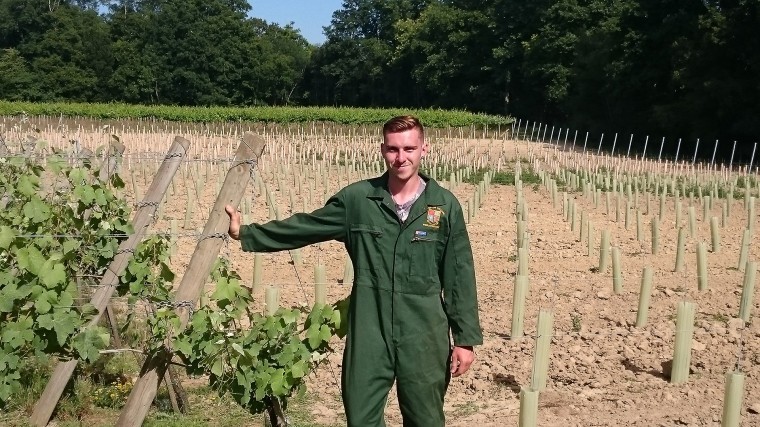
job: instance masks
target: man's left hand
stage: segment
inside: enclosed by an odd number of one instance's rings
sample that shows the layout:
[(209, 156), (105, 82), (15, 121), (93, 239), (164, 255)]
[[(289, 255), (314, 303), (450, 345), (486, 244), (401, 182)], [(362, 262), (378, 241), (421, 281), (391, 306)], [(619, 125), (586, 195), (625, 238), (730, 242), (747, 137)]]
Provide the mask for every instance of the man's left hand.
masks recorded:
[(451, 358), (451, 373), (454, 378), (467, 372), (475, 358), (475, 353), (472, 346), (454, 346)]

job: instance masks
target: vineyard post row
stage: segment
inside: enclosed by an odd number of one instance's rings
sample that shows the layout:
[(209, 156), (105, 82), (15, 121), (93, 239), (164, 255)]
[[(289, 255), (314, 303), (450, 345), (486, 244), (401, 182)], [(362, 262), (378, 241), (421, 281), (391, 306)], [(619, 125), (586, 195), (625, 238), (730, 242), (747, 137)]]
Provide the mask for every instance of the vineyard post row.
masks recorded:
[[(232, 165), (227, 174), (223, 185), (216, 199), (215, 204), (180, 284), (175, 293), (175, 308), (179, 308), (181, 328), (185, 327), (189, 319), (189, 308), (184, 305), (194, 306), (201, 295), (203, 287), (222, 246), (223, 241), (227, 240), (228, 219), (224, 209), (226, 205), (238, 206), (245, 190), (252, 171), (255, 167), (265, 147), (265, 143), (263, 139), (250, 133), (245, 133), (239, 146)], [(150, 356), (143, 364), (140, 375), (131, 392), (117, 422), (117, 426), (141, 426), (157, 393), (159, 382), (163, 376), (171, 359), (171, 353), (164, 349)]]
[[(682, 301), (678, 306), (676, 329), (676, 338), (671, 376), (671, 383), (682, 383), (686, 381), (690, 365), (691, 343), (693, 334), (695, 306), (692, 302)], [(738, 364), (735, 369), (726, 374), (722, 420), (723, 426), (738, 426), (741, 420), (740, 413), (743, 397), (745, 376)], [(529, 389), (524, 388), (520, 395), (521, 404), (520, 408), (519, 423), (521, 427), (535, 426), (539, 385), (532, 384)], [(746, 245), (742, 244), (742, 257), (746, 262), (746, 266), (739, 317), (746, 322), (754, 288), (754, 275), (756, 264), (746, 260)], [(640, 298), (636, 326), (641, 327), (646, 321), (646, 312), (651, 284), (651, 268), (646, 267), (643, 273)], [(707, 289), (706, 258), (706, 242), (699, 241), (697, 247), (697, 274), (698, 288), (701, 292)], [(565, 221), (571, 221), (571, 230), (575, 231), (575, 202), (569, 199), (564, 191), (562, 211)], [(754, 224), (754, 198), (745, 192), (745, 207), (748, 212), (748, 224), (744, 234), (746, 238)], [(603, 230), (600, 248), (600, 265), (599, 272), (603, 272), (609, 246), (609, 230)], [(553, 179), (549, 179), (536, 163), (540, 175), (556, 206), (557, 192), (557, 182)], [(617, 294), (621, 288), (619, 262), (615, 257), (617, 246), (612, 248), (613, 256), (613, 288)], [(677, 272), (683, 265), (683, 253), (686, 228), (680, 226), (676, 268)], [(536, 365), (540, 349), (544, 348), (548, 344), (541, 344), (541, 338), (552, 333), (545, 329), (537, 331), (536, 356), (534, 360), (534, 383), (536, 378)], [(576, 175), (568, 174), (569, 168), (562, 174), (558, 173), (559, 168), (555, 168), (555, 174), (564, 176), (570, 188), (577, 190), (581, 187)], [(689, 227), (690, 237), (696, 237), (696, 221), (694, 213), (694, 207), (690, 205)], [(719, 249), (716, 236), (717, 217), (712, 217), (710, 221), (714, 250)], [(703, 221), (708, 219), (707, 211), (714, 198), (709, 196), (701, 198), (704, 206)], [(513, 333), (515, 317), (521, 315), (523, 310), (516, 301), (513, 306)], [(629, 182), (626, 203), (626, 230), (631, 198)], [(515, 280), (515, 299), (528, 291), (519, 291), (519, 284), (523, 280)], [(653, 253), (657, 250), (654, 239), (658, 234), (654, 232), (660, 228), (653, 223)], [(590, 182), (586, 181), (583, 186), (584, 195), (597, 193), (587, 192)], [(620, 221), (619, 202), (616, 207), (616, 222)], [(518, 248), (520, 240), (521, 228), (518, 221)], [(637, 236), (640, 241), (641, 234), (637, 226)], [(539, 314), (539, 329), (541, 329), (541, 314)], [(518, 186), (518, 204), (521, 199)], [(521, 268), (519, 262), (517, 279)], [(620, 191), (622, 196), (622, 182)], [(730, 202), (723, 206), (730, 206)]]

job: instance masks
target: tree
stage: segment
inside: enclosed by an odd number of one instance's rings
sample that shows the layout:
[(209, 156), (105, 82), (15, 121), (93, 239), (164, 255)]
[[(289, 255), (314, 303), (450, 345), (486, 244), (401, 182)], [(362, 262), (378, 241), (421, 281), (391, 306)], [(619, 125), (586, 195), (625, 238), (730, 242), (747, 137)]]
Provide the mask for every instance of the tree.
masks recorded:
[(339, 105), (374, 106), (392, 106), (416, 104), (419, 99), (419, 90), (411, 75), (412, 64), (404, 60), (392, 60), (396, 45), (397, 24), (404, 19), (416, 19), (430, 1), (418, 0), (345, 0), (341, 10), (335, 12), (330, 26), (324, 28), (328, 39), (315, 53), (310, 66), (306, 72), (306, 87), (310, 94), (311, 102)]
[(15, 0), (4, 0), (0, 5), (0, 33), (10, 46), (2, 46), (15, 48), (23, 59), (29, 64), (34, 83), (34, 89), (29, 91), (28, 98), (35, 100), (101, 100), (103, 95), (101, 82), (107, 80), (110, 73), (111, 61), (108, 28), (95, 11), (82, 9), (63, 2), (49, 8), (40, 2), (26, 2)]
[(411, 73), (416, 83), (426, 89), (428, 96), (428, 102), (435, 106), (447, 108), (463, 108), (483, 111), (488, 109), (492, 88), (488, 83), (493, 77), (493, 68), (481, 66), (473, 66), (473, 61), (481, 64), (491, 54), (487, 40), (490, 35), (488, 29), (488, 19), (481, 11), (460, 9), (453, 6), (432, 3), (416, 20), (408, 19), (397, 23), (396, 50), (396, 58), (412, 57), (414, 65)]
[(250, 41), (250, 66), (245, 69), (242, 84), (244, 103), (263, 103), (275, 105), (286, 105), (291, 103), (294, 98), (298, 98), (297, 89), (301, 81), (305, 69), (309, 62), (312, 48), (299, 32), (290, 25), (283, 27), (255, 19), (250, 22), (258, 36)]
[(30, 72), (27, 64), (16, 49), (4, 49), (0, 51), (0, 73), (3, 77), (0, 81), (0, 99), (15, 101), (19, 101), (25, 99), (30, 90), (33, 77)]

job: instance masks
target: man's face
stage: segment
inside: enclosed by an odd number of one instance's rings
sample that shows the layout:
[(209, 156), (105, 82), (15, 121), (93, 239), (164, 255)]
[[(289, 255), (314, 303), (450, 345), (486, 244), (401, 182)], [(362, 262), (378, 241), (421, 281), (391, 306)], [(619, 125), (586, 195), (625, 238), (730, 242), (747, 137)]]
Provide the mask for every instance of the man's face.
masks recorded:
[(389, 171), (391, 177), (402, 181), (406, 181), (418, 174), (421, 159), (427, 151), (427, 144), (424, 143), (421, 133), (417, 128), (404, 131), (384, 135), (384, 142), (381, 146), (381, 151)]

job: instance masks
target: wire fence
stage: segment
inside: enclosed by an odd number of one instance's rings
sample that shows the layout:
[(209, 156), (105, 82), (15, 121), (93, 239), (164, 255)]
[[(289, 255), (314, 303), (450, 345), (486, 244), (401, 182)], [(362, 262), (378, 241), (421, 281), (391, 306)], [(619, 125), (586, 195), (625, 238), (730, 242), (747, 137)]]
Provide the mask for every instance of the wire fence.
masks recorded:
[[(694, 151), (687, 150), (686, 143), (683, 138), (679, 138), (675, 141), (668, 141), (664, 136), (660, 139), (659, 150), (653, 137), (652, 144), (656, 155), (647, 156), (647, 151), (650, 146), (650, 135), (639, 136), (637, 140), (634, 134), (608, 133), (605, 141), (605, 133), (599, 133), (598, 145), (594, 142), (597, 138), (588, 131), (584, 133), (574, 128), (571, 138), (570, 128), (552, 126), (547, 140), (547, 133), (550, 125), (534, 121), (518, 119), (513, 125), (512, 132), (515, 138), (519, 138), (529, 141), (550, 144), (565, 151), (573, 151), (580, 150), (581, 140), (583, 144), (582, 153), (590, 152), (599, 155), (606, 153), (614, 157), (617, 148), (620, 157), (625, 147), (625, 158), (630, 158), (632, 154), (637, 155), (638, 159), (652, 159), (663, 160), (663, 154), (669, 159), (677, 163), (679, 160), (696, 164), (698, 159), (703, 160), (713, 168), (718, 160), (723, 164), (728, 163), (729, 169), (733, 169), (735, 161), (737, 165), (745, 166), (749, 172), (754, 168), (756, 175), (759, 168), (755, 166), (755, 157), (757, 149), (757, 142), (753, 142), (751, 154), (748, 161), (744, 155), (736, 159), (737, 140), (731, 143), (731, 153), (727, 160), (724, 156), (718, 157), (720, 141), (716, 139), (712, 146), (711, 154), (704, 155), (699, 152), (700, 144), (700, 137), (693, 144)], [(624, 140), (618, 145), (618, 136), (622, 138), (629, 136), (626, 147)], [(709, 144), (702, 143), (703, 149), (706, 145), (709, 152)], [(669, 147), (665, 151), (666, 141)]]

